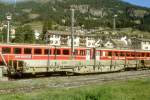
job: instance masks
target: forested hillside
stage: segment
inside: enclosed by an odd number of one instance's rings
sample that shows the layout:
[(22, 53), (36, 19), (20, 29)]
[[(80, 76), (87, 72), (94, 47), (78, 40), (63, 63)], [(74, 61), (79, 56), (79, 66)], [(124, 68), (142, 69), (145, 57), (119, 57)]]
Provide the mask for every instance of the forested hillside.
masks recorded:
[(118, 15), (117, 20), (117, 27), (120, 28), (129, 27), (136, 28), (141, 30), (150, 31), (150, 9), (131, 5), (120, 0), (23, 0), (27, 2), (20, 2), (15, 5), (13, 4), (0, 3), (0, 21), (6, 20), (5, 19), (5, 17), (6, 13), (10, 12), (12, 14), (13, 18), (13, 23), (16, 25), (21, 25), (33, 22), (34, 21), (38, 21), (42, 22), (47, 21), (52, 21), (56, 24), (65, 26), (69, 26), (70, 24), (70, 8), (72, 7), (76, 9), (75, 14), (76, 22), (76, 26), (84, 26), (85, 28), (102, 27), (112, 27), (112, 23), (113, 17), (116, 13)]

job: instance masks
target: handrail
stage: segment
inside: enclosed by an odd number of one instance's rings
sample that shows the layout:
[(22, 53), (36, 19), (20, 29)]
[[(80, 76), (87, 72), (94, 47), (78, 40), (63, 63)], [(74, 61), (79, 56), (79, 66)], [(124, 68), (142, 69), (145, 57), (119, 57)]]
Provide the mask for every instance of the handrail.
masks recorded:
[(4, 61), (5, 66), (7, 66), (8, 65), (4, 57), (0, 51), (0, 58), (1, 56), (3, 63)]

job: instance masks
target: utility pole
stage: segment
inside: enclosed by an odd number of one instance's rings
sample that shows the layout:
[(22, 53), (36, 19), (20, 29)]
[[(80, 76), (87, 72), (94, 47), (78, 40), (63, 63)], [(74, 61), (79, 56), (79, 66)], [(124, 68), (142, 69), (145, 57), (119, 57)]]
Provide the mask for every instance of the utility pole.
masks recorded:
[(48, 35), (46, 35), (46, 40), (48, 48), (48, 58), (47, 63), (47, 67), (50, 67), (50, 41)]
[(10, 24), (11, 16), (9, 15), (7, 15), (7, 43), (9, 43), (10, 35)]
[(74, 11), (75, 11), (72, 7), (71, 12), (71, 57), (73, 60), (74, 52)]
[(113, 17), (113, 28), (115, 31), (116, 27), (116, 17), (117, 17), (119, 16), (115, 14)]

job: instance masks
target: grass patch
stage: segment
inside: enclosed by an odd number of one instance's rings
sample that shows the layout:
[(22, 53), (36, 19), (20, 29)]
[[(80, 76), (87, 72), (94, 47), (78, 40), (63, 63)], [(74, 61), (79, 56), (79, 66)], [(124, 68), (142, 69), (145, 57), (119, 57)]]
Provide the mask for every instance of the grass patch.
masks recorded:
[(61, 89), (43, 89), (36, 91), (31, 92), (33, 93), (22, 93), (3, 95), (0, 96), (0, 100), (150, 100), (150, 78), (145, 78), (147, 79), (142, 79), (125, 81), (108, 83), (102, 85), (90, 86), (83, 87), (79, 88), (69, 89), (71, 88)]

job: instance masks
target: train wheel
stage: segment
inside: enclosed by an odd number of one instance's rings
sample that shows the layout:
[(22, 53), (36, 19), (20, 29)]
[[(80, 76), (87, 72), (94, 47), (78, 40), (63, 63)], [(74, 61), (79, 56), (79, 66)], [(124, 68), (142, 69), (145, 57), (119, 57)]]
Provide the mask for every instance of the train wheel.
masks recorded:
[(21, 72), (16, 72), (16, 77), (21, 78), (23, 78), (23, 73)]

